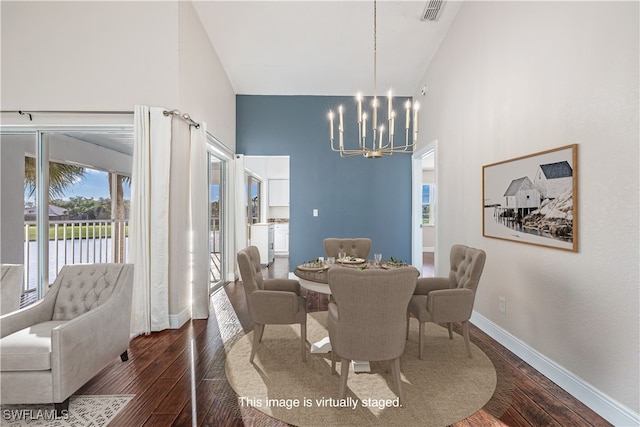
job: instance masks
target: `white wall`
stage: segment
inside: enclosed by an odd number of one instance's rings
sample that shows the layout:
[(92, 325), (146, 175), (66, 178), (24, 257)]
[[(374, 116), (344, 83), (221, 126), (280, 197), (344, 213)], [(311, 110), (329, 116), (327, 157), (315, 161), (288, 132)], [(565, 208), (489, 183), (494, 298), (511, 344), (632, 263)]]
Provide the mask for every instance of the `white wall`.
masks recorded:
[(235, 93), (220, 61), (190, 1), (179, 1), (179, 107), (190, 114), (194, 119), (207, 121), (207, 130), (232, 151), (235, 152), (236, 108)]
[(145, 104), (173, 108), (178, 102), (178, 26), (176, 2), (53, 2), (1, 2), (2, 21), (2, 61), (1, 102), (3, 110), (121, 110), (132, 111), (135, 104)]
[[(476, 299), (475, 311), (554, 365), (623, 410), (630, 409), (637, 419), (640, 408), (639, 381), (639, 245), (638, 30), (639, 2), (465, 2), (414, 95), (421, 103), (421, 144), (438, 139), (438, 203), (437, 272), (448, 271), (448, 250), (455, 242), (483, 248), (487, 253), (486, 265)], [(573, 143), (578, 143), (579, 251), (575, 253), (482, 237), (482, 165)], [(498, 296), (507, 298), (507, 316), (498, 313)], [(418, 91), (424, 82), (429, 88), (425, 98)]]

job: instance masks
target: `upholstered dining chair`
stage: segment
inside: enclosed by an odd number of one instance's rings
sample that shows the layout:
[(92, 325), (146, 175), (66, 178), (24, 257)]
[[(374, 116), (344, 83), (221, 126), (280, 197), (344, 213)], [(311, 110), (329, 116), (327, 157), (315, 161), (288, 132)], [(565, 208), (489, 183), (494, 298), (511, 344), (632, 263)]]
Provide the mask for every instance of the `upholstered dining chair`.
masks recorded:
[(301, 324), (301, 352), (302, 360), (306, 362), (306, 298), (300, 295), (300, 286), (298, 280), (286, 279), (264, 279), (261, 272), (260, 255), (258, 248), (253, 245), (238, 251), (237, 258), (250, 316), (254, 324), (254, 334), (250, 362), (253, 362), (257, 348), (262, 339), (266, 324)]
[(0, 289), (0, 315), (6, 314), (18, 310), (20, 307), (20, 302), (23, 286), (23, 264), (1, 264)]
[[(486, 255), (483, 250), (469, 247), (464, 245), (453, 245), (450, 252), (450, 271), (448, 277), (434, 277), (418, 279), (415, 292), (410, 301), (407, 317), (415, 317), (419, 323), (419, 358), (423, 359), (424, 324), (428, 322), (441, 323), (448, 323), (449, 339), (453, 339), (452, 322), (461, 322), (464, 340), (468, 355), (472, 357), (469, 339), (469, 328), (468, 321), (472, 314), (477, 287), (485, 264)], [(407, 325), (407, 339), (408, 337), (408, 323)]]
[(374, 361), (390, 361), (393, 376), (400, 402), (404, 403), (404, 398), (400, 376), (400, 357), (404, 351), (406, 342), (405, 335), (407, 306), (415, 288), (418, 275), (418, 270), (411, 266), (388, 270), (378, 269), (367, 269), (363, 270), (335, 266), (328, 271), (328, 281), (333, 298), (328, 307), (328, 327), (332, 350), (332, 372), (335, 372), (335, 362), (337, 357), (341, 357), (341, 377), (339, 391), (339, 399), (345, 398), (348, 373), (351, 360)]
[(371, 239), (367, 238), (326, 238), (323, 242), (324, 249), (327, 257), (333, 257), (338, 258), (338, 253), (342, 251), (349, 253), (355, 254), (356, 257), (360, 258), (367, 259), (371, 248)]
[(54, 403), (57, 411), (68, 410), (69, 397), (119, 356), (123, 362), (127, 360), (130, 334), (133, 280), (133, 264), (75, 264), (62, 267), (53, 284), (42, 299), (33, 305), (0, 317), (0, 403), (5, 404), (31, 404)]

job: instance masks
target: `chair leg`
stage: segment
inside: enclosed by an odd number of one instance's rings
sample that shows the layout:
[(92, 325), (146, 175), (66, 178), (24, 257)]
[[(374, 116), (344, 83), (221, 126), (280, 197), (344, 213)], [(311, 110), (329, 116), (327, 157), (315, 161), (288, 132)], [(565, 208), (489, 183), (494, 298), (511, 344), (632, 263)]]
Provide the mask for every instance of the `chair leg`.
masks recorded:
[(336, 374), (336, 354), (334, 350), (332, 348), (331, 353), (331, 367), (332, 375)]
[(257, 348), (262, 337), (262, 335), (264, 328), (264, 324), (254, 324), (254, 332), (253, 341), (250, 359), (250, 362), (253, 363), (254, 357), (256, 353)]
[(407, 310), (406, 321), (406, 340), (410, 339), (409, 338), (409, 334), (410, 318), (410, 314)]
[(423, 344), (424, 326), (424, 322), (419, 322), (419, 359), (423, 361)]
[(400, 359), (399, 357), (391, 361), (391, 367), (392, 375), (394, 379), (398, 393), (400, 403), (404, 408), (404, 396), (401, 382), (400, 371)]
[(301, 350), (302, 362), (306, 362), (306, 339), (307, 334), (306, 327), (306, 321), (302, 323), (301, 324)]
[(339, 399), (344, 399), (346, 394), (347, 379), (349, 371), (350, 360), (341, 357), (341, 373), (339, 393)]
[(453, 323), (451, 322), (448, 323), (448, 328), (449, 338), (452, 339), (453, 339)]
[(463, 337), (464, 337), (465, 344), (469, 358), (473, 357), (471, 352), (469, 336), (469, 326), (468, 321), (463, 321), (462, 324)]
[(265, 324), (260, 324), (259, 337), (258, 341), (261, 342), (263, 337), (265, 326)]
[(128, 361), (128, 352), (126, 349), (120, 356), (122, 362)]
[(61, 417), (65, 414), (63, 413), (68, 413), (69, 403), (69, 398), (68, 398), (62, 402), (58, 403), (54, 403), (54, 408), (56, 412), (56, 417)]

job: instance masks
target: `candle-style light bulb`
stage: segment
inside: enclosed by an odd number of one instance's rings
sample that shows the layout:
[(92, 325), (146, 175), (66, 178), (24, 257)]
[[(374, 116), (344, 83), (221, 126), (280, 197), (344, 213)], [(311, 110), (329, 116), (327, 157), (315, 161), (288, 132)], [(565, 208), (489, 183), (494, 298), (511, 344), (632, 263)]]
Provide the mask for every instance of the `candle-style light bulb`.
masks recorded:
[(406, 116), (406, 120), (405, 129), (408, 130), (410, 126), (410, 113), (411, 103), (408, 99), (407, 102), (405, 104)]
[(334, 121), (333, 123), (334, 118), (334, 114), (332, 110), (331, 109), (329, 113), (330, 125), (330, 140), (333, 141), (334, 137)]
[(382, 149), (383, 141), (384, 126), (380, 126), (379, 131), (379, 149)]
[(413, 118), (413, 128), (414, 136), (416, 136), (418, 132), (419, 127), (418, 120), (419, 103), (415, 101), (413, 108), (414, 117)]
[(393, 137), (394, 133), (395, 119), (395, 112), (393, 111), (392, 110), (390, 114), (389, 127), (389, 133), (390, 137)]
[(357, 114), (358, 122), (360, 123), (362, 120), (362, 96), (359, 92), (357, 95)]
[(343, 109), (342, 105), (340, 105), (338, 111), (339, 109), (339, 140), (340, 150), (344, 149), (343, 134), (344, 129), (343, 124)]
[(367, 114), (365, 113), (363, 113), (362, 117), (363, 121), (362, 126), (362, 130), (363, 142), (366, 137), (366, 124)]
[(390, 118), (393, 110), (392, 103), (392, 92), (390, 89), (388, 92), (388, 118)]

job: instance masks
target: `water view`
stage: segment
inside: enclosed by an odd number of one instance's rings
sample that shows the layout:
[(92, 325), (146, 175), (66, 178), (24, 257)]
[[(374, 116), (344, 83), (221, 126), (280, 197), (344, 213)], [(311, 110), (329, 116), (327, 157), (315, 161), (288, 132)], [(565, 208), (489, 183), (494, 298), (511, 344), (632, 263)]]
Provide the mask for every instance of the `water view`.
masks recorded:
[[(112, 262), (112, 243), (113, 239), (109, 238), (82, 238), (84, 239), (49, 240), (49, 282), (53, 283), (58, 272), (65, 264), (92, 263), (103, 263)], [(25, 256), (28, 261), (28, 268), (25, 273), (26, 275), (25, 281), (27, 290), (37, 288), (37, 244), (34, 240), (24, 244)], [(125, 259), (128, 259), (129, 247), (129, 240), (127, 236), (125, 239)]]

